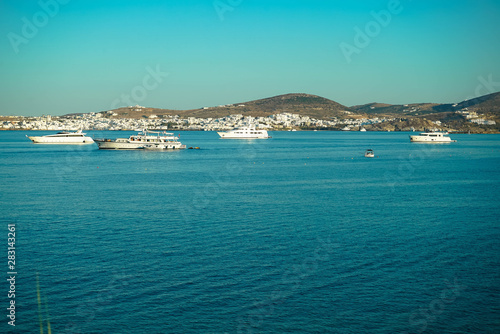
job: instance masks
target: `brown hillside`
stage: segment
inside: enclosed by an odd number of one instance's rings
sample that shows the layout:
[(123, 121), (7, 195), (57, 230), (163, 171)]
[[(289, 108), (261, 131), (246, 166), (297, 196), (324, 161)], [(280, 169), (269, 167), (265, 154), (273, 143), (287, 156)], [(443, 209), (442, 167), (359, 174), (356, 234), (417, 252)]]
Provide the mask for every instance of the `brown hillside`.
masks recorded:
[(484, 114), (488, 114), (497, 116), (500, 116), (500, 92), (487, 95), (465, 101), (458, 104), (455, 108), (458, 109), (468, 108), (469, 110)]
[(332, 117), (341, 117), (345, 115), (344, 111), (350, 111), (349, 108), (334, 101), (319, 96), (307, 94), (287, 94), (251, 101), (238, 103), (222, 106), (190, 110), (174, 110), (151, 108), (145, 108), (141, 110), (136, 110), (133, 108), (120, 108), (113, 111), (119, 115), (117, 117), (136, 118), (147, 117), (151, 115), (178, 115), (182, 117), (216, 118), (223, 117), (233, 114), (240, 114), (244, 116), (263, 117), (279, 113), (293, 113), (308, 116), (319, 119), (328, 119)]
[(360, 105), (351, 107), (352, 110), (359, 113), (373, 114), (388, 115), (399, 115), (397, 116), (405, 115), (412, 116), (424, 114), (434, 113), (437, 111), (433, 108), (440, 105), (433, 103), (419, 103), (404, 105), (395, 105), (379, 103), (369, 103), (371, 104)]
[(321, 119), (327, 119), (333, 117), (338, 117), (344, 114), (343, 111), (348, 111), (349, 108), (331, 100), (319, 96), (306, 94), (286, 94), (252, 101), (237, 103), (229, 105), (205, 109), (189, 110), (177, 113), (182, 116), (205, 117), (210, 117), (214, 118), (223, 117), (232, 114), (241, 114), (244, 116), (263, 117), (279, 113), (294, 113)]

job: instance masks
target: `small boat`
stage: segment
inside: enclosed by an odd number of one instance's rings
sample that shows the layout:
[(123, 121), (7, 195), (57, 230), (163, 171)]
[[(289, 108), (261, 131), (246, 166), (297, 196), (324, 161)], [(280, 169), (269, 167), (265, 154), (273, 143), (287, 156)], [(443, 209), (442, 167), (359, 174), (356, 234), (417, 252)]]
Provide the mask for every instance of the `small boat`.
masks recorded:
[(349, 131), (352, 129), (348, 126), (346, 126), (340, 130), (344, 131)]
[(363, 127), (361, 127), (359, 131), (362, 132), (366, 132), (367, 130)]
[(368, 158), (373, 158), (375, 157), (374, 152), (372, 149), (368, 149), (367, 151), (366, 149), (364, 156)]
[(425, 132), (418, 135), (411, 135), (410, 137), (410, 141), (413, 142), (438, 143), (445, 143), (456, 142), (456, 140), (452, 140), (448, 135), (450, 133), (446, 132), (437, 132), (432, 131), (428, 132)]
[(254, 125), (251, 126), (243, 127), (233, 129), (226, 132), (217, 132), (220, 137), (224, 139), (265, 139), (270, 138), (266, 130), (260, 130), (256, 129)]
[(183, 145), (179, 140), (179, 137), (174, 135), (173, 133), (149, 131), (150, 130), (144, 130), (136, 135), (132, 135), (128, 138), (106, 139), (94, 139), (100, 149), (141, 149), (162, 150), (185, 149), (187, 145)]
[(74, 145), (87, 144), (91, 144), (95, 141), (90, 137), (86, 136), (86, 133), (83, 133), (82, 130), (79, 130), (75, 132), (59, 132), (55, 134), (48, 135), (42, 136), (27, 136), (33, 143), (42, 144), (65, 144), (63, 145), (70, 144)]

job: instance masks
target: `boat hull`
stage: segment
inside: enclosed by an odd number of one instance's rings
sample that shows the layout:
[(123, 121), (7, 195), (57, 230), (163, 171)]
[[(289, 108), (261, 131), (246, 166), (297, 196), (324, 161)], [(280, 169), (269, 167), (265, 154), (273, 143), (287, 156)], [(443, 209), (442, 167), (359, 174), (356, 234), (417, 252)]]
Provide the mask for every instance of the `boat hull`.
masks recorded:
[(374, 158), (375, 156), (375, 155), (373, 151), (373, 150), (370, 149), (366, 151), (364, 155), (365, 157), (370, 158)]
[(234, 134), (226, 132), (217, 132), (219, 136), (223, 139), (265, 139), (270, 138), (268, 134), (266, 133), (251, 135), (253, 134)]
[(456, 142), (456, 140), (452, 140), (448, 137), (436, 138), (432, 138), (416, 136), (410, 136), (410, 140), (411, 142), (430, 143), (447, 143)]
[(139, 149), (143, 149), (145, 144), (143, 143), (136, 143), (122, 142), (118, 142), (109, 140), (95, 140), (96, 144), (98, 145), (99, 149), (122, 149), (126, 150)]
[(143, 147), (145, 150), (158, 151), (164, 151), (179, 150), (186, 149), (186, 145), (147, 145)]
[(162, 148), (150, 147), (146, 148), (145, 146), (149, 143), (139, 142), (119, 142), (111, 140), (95, 140), (96, 144), (98, 145), (99, 149), (122, 150), (148, 149), (157, 150), (161, 150), (165, 149), (166, 150), (185, 149), (187, 146), (179, 143), (171, 144), (166, 144), (162, 145), (161, 144)]
[(144, 149), (147, 147), (164, 147), (167, 149), (183, 149), (187, 147), (178, 141), (178, 137), (176, 137), (171, 133), (150, 131), (148, 130), (144, 130), (137, 135), (133, 135), (128, 138), (122, 138), (112, 139), (100, 138), (94, 140), (100, 149), (119, 150), (127, 150)]
[(28, 137), (33, 143), (40, 144), (67, 144), (78, 145), (93, 144), (94, 140), (90, 137), (73, 137), (75, 138), (67, 137), (54, 137), (32, 136), (28, 136)]

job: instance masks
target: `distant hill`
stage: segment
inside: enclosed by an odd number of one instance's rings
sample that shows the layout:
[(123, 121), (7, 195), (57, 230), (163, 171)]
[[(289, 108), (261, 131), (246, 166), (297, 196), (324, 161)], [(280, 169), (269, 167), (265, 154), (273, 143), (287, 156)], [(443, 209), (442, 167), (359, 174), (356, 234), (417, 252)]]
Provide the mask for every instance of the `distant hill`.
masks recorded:
[(116, 117), (138, 118), (153, 115), (178, 115), (182, 117), (217, 118), (224, 117), (233, 114), (241, 114), (244, 116), (263, 117), (280, 113), (293, 113), (320, 119), (328, 119), (332, 117), (340, 117), (346, 114), (344, 111), (350, 111), (350, 108), (331, 100), (319, 96), (299, 93), (300, 94), (287, 94), (251, 101), (236, 103), (228, 105), (188, 110), (175, 110), (152, 108), (145, 108), (137, 110), (136, 108), (130, 107), (113, 110), (117, 115)]
[(412, 116), (424, 114), (434, 113), (437, 111), (433, 108), (440, 105), (433, 103), (421, 103), (401, 105), (394, 105), (379, 103), (369, 103), (369, 104), (354, 106), (350, 108), (357, 113), (373, 114), (390, 115), (405, 115)]
[(459, 110), (464, 108), (468, 108), (470, 110), (475, 111), (479, 113), (495, 115), (496, 117), (500, 116), (500, 92), (487, 95), (464, 101), (458, 104), (455, 108)]
[(370, 104), (352, 106), (350, 109), (359, 112), (369, 114), (374, 113), (394, 107), (394, 105), (387, 104), (381, 103), (368, 103)]
[(487, 119), (496, 119), (500, 124), (500, 92), (498, 92), (454, 104), (420, 103), (397, 105), (378, 103), (371, 103), (349, 107), (320, 96), (300, 93), (282, 95), (251, 101), (236, 103), (227, 105), (189, 110), (178, 110), (137, 107), (126, 107), (113, 110), (114, 115), (110, 117), (110, 112), (106, 113), (106, 117), (117, 118), (146, 118), (152, 115), (178, 115), (184, 118), (190, 117), (205, 118), (218, 118), (239, 113), (244, 116), (263, 117), (280, 113), (293, 113), (318, 119), (347, 118), (371, 117), (375, 115), (397, 118), (422, 118), (430, 120), (437, 120), (454, 124), (465, 120), (464, 116), (455, 114), (456, 111), (466, 109), (485, 115)]
[(500, 92), (491, 94), (464, 101), (457, 104), (448, 104), (422, 103), (402, 105), (395, 105), (379, 103), (371, 103), (363, 105), (353, 106), (350, 109), (358, 113), (390, 115), (397, 116), (415, 116), (432, 114), (437, 113), (448, 113), (458, 111), (467, 108), (478, 113), (491, 115), (499, 117), (500, 115)]

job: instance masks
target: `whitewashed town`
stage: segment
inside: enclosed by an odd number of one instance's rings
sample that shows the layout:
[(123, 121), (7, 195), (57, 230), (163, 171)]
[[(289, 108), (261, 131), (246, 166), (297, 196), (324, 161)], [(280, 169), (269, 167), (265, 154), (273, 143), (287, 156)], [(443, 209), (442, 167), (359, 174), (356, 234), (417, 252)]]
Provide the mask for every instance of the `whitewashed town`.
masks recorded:
[(125, 118), (111, 118), (117, 115), (112, 111), (64, 116), (54, 116), (46, 115), (38, 117), (28, 117), (18, 116), (0, 123), (0, 127), (6, 130), (10, 129), (39, 130), (138, 130), (146, 129), (169, 130), (194, 130), (215, 131), (226, 130), (250, 124), (255, 124), (257, 128), (269, 130), (283, 130), (303, 127), (322, 128), (333, 128), (340, 127), (345, 130), (365, 125), (393, 121), (395, 118), (375, 117), (370, 119), (366, 118), (354, 118), (322, 120), (296, 114), (286, 113), (275, 114), (267, 117), (255, 117), (236, 114), (219, 118), (198, 118), (192, 117), (182, 118), (177, 115), (151, 115), (146, 118), (139, 119)]
[[(86, 130), (129, 130), (140, 131), (144, 129), (161, 130), (222, 131), (253, 124), (258, 129), (273, 131), (288, 130), (328, 130), (359, 131), (396, 131), (443, 130), (451, 132), (466, 131), (480, 133), (490, 130), (486, 127), (496, 127), (496, 121), (468, 108), (462, 108), (453, 112), (461, 120), (450, 124), (442, 118), (429, 119), (422, 116), (417, 117), (420, 111), (419, 107), (404, 105), (403, 113), (410, 113), (405, 115), (397, 115), (367, 114), (363, 116), (347, 110), (340, 111), (337, 117), (329, 117), (325, 119), (318, 119), (310, 116), (287, 112), (282, 112), (263, 117), (249, 116), (235, 112), (223, 117), (194, 117), (155, 113), (151, 112), (151, 108), (137, 105), (119, 109), (123, 112), (115, 110), (58, 116), (45, 115), (36, 117), (20, 116), (0, 116), (0, 130), (63, 130), (67, 131)], [(242, 106), (224, 105), (205, 109), (230, 108)], [(128, 117), (128, 112), (135, 113), (135, 117)]]

